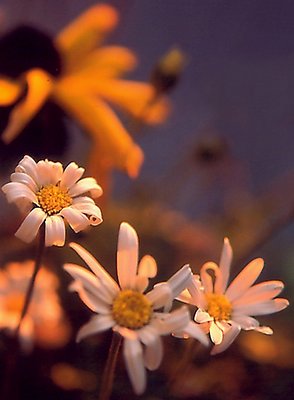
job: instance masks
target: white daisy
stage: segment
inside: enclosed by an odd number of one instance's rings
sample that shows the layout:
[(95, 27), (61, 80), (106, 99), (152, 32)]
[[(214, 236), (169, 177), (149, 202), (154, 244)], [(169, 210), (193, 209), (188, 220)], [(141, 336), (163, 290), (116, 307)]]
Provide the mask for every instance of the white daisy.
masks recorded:
[(43, 160), (36, 163), (31, 157), (26, 155), (19, 163), (11, 177), (11, 181), (3, 186), (2, 189), (6, 196), (9, 203), (15, 203), (24, 212), (28, 214), (19, 228), (15, 235), (22, 240), (28, 243), (32, 241), (36, 236), (41, 225), (45, 222), (45, 245), (50, 246), (54, 245), (59, 246), (63, 246), (65, 241), (65, 225), (64, 220), (66, 220), (74, 231), (78, 232), (84, 229), (90, 225), (99, 225), (102, 221), (101, 212), (91, 197), (83, 195), (88, 191), (94, 199), (98, 197), (102, 194), (102, 189), (97, 183), (95, 179), (91, 177), (80, 179), (84, 173), (84, 169), (72, 162), (63, 170), (62, 163)]
[(193, 280), (193, 284), (177, 298), (183, 302), (197, 306), (198, 308), (194, 318), (197, 323), (201, 324), (203, 330), (209, 333), (214, 346), (211, 353), (216, 354), (223, 351), (235, 340), (241, 329), (248, 330), (255, 330), (267, 334), (272, 334), (273, 332), (271, 328), (264, 326), (260, 326), (258, 321), (251, 316), (265, 315), (277, 312), (287, 307), (289, 303), (288, 300), (281, 298), (274, 298), (281, 292), (284, 287), (283, 281), (267, 281), (253, 285), (263, 269), (264, 263), (263, 259), (259, 258), (252, 260), (239, 274), (228, 287), (228, 283), (232, 258), (232, 249), (229, 240), (225, 238), (219, 266), (213, 262), (208, 262), (203, 265), (200, 271), (200, 275), (194, 275)]
[(70, 245), (88, 265), (92, 272), (88, 271), (84, 268), (73, 264), (67, 264), (63, 267), (70, 273), (75, 280), (70, 289), (77, 291), (81, 299), (96, 315), (80, 329), (77, 337), (78, 341), (90, 335), (110, 329), (120, 334), (124, 338), (123, 352), (129, 376), (135, 393), (140, 394), (144, 391), (146, 384), (146, 374), (145, 367), (150, 370), (156, 370), (160, 364), (163, 355), (162, 342), (160, 336), (169, 334), (175, 331), (183, 331), (207, 345), (207, 337), (197, 325), (190, 320), (190, 315), (187, 308), (183, 307), (172, 312), (167, 312), (172, 304), (173, 299), (191, 282), (192, 274), (188, 265), (184, 266), (166, 282), (158, 284), (148, 293), (144, 294), (150, 278), (156, 275), (157, 269), (155, 260), (149, 254), (143, 257), (138, 266), (138, 238), (135, 230), (128, 224), (124, 222), (120, 226), (118, 242), (117, 259), (117, 271), (119, 286), (91, 254), (77, 244), (71, 243)]

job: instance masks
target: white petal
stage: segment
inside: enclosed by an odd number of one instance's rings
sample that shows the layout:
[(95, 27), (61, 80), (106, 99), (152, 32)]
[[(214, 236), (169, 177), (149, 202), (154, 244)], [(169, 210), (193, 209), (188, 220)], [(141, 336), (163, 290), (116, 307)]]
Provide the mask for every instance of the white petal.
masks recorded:
[(139, 395), (143, 393), (146, 387), (146, 373), (144, 365), (142, 347), (139, 341), (135, 339), (124, 339), (123, 352), (128, 373), (130, 379), (135, 393)]
[(99, 314), (110, 314), (111, 311), (109, 305), (107, 304), (103, 301), (96, 295), (90, 292), (85, 290), (80, 281), (75, 281), (70, 284), (69, 289), (70, 291), (74, 291), (77, 292), (80, 298), (89, 309)]
[[(84, 197), (77, 197), (79, 198), (75, 198), (71, 207), (72, 208), (77, 210), (88, 216), (89, 221), (90, 225), (95, 226), (96, 226), (102, 222), (102, 217), (100, 208), (96, 206), (92, 199), (88, 198), (93, 201), (91, 202), (86, 202)], [(82, 202), (77, 200), (82, 199)]]
[(165, 335), (169, 334), (173, 332), (184, 331), (187, 325), (190, 320), (190, 315), (188, 310), (186, 306), (182, 306), (181, 308), (175, 310), (168, 314), (163, 315), (163, 318), (160, 318), (160, 314), (158, 313), (156, 318), (152, 321), (161, 335)]
[(215, 288), (215, 292), (218, 293), (222, 293), (226, 290), (230, 273), (230, 268), (233, 254), (231, 245), (228, 238), (226, 238), (225, 237), (219, 265), (220, 274), (216, 277)]
[(36, 236), (40, 227), (46, 218), (46, 213), (45, 215), (44, 211), (39, 208), (34, 208), (28, 215), (22, 223), (21, 225), (15, 234), (15, 236), (27, 243), (31, 242)]
[(37, 168), (37, 164), (30, 156), (26, 155), (25, 155), (21, 161), (19, 163), (15, 169), (15, 172), (23, 172), (27, 174), (38, 184), (39, 182), (39, 180)]
[(86, 337), (94, 334), (99, 333), (113, 327), (115, 324), (114, 320), (112, 319), (111, 315), (99, 315), (92, 317), (90, 321), (89, 322), (82, 326), (78, 332), (76, 340), (79, 342)]
[(254, 329), (254, 330), (261, 333), (268, 335), (272, 335), (273, 334), (273, 330), (270, 327), (266, 326), (260, 326)]
[(124, 222), (120, 225), (118, 241), (117, 258), (117, 271), (119, 283), (122, 289), (131, 289), (135, 288), (135, 279), (138, 266), (138, 237), (136, 231), (127, 223)]
[(235, 315), (234, 312), (231, 319), (239, 325), (240, 325), (242, 329), (246, 330), (250, 330), (254, 329), (259, 326), (259, 322), (254, 318), (246, 315), (239, 314)]
[(239, 306), (234, 307), (234, 313), (238, 314), (253, 315), (253, 316), (264, 315), (274, 313), (282, 310), (288, 306), (289, 304), (288, 300), (281, 298), (276, 298), (278, 299), (269, 300), (255, 303), (251, 304), (246, 304)]
[(54, 245), (59, 246), (63, 246), (65, 242), (65, 227), (64, 223), (63, 218), (57, 215), (53, 215), (51, 216), (46, 218), (45, 223), (45, 245), (48, 247)]
[(69, 189), (69, 195), (73, 197), (74, 197), (78, 196), (87, 192), (90, 192), (91, 196), (94, 198), (100, 197), (103, 193), (103, 191), (101, 187), (97, 183), (95, 179), (90, 177), (86, 178), (84, 178), (79, 181), (75, 184)]
[(262, 258), (258, 258), (251, 261), (238, 275), (233, 281), (228, 288), (225, 294), (231, 302), (236, 299), (243, 295), (243, 294), (256, 280), (260, 274), (264, 266), (264, 262)]
[(94, 273), (105, 285), (113, 296), (113, 297), (118, 294), (119, 290), (119, 288), (117, 284), (114, 280), (108, 273), (92, 255), (81, 246), (76, 243), (70, 243), (70, 247), (77, 252), (80, 257), (84, 260), (89, 267)]
[(225, 332), (222, 342), (218, 345), (215, 345), (212, 350), (211, 353), (213, 355), (220, 353), (227, 349), (233, 342), (236, 338), (240, 332), (241, 328), (239, 325), (232, 322), (231, 328)]
[(90, 221), (89, 221), (88, 217), (81, 212), (70, 206), (61, 210), (59, 214), (63, 216), (74, 231), (75, 232), (77, 233), (86, 228), (90, 225)]
[(2, 190), (5, 194), (8, 202), (10, 203), (15, 202), (20, 199), (25, 199), (30, 202), (33, 203), (37, 203), (37, 198), (35, 193), (26, 185), (22, 183), (18, 182), (10, 182), (2, 186)]
[(156, 276), (157, 272), (157, 265), (156, 261), (153, 257), (149, 255), (145, 255), (140, 261), (138, 268), (138, 275), (143, 276), (150, 278), (154, 278)]
[(38, 187), (36, 183), (31, 176), (25, 173), (19, 172), (14, 172), (16, 173), (12, 173), (10, 177), (12, 182), (18, 182), (23, 184), (29, 187), (33, 192), (37, 192), (38, 191)]
[(189, 337), (193, 337), (195, 339), (199, 341), (204, 345), (207, 346), (209, 345), (209, 341), (207, 336), (200, 327), (200, 326), (192, 321), (189, 321), (187, 325), (184, 329), (184, 333), (188, 335)]
[(198, 309), (195, 314), (194, 319), (196, 322), (201, 324), (202, 323), (213, 321), (213, 318), (207, 312), (200, 309)]
[(146, 296), (152, 304), (154, 309), (159, 309), (163, 307), (166, 311), (170, 309), (172, 305), (173, 299), (173, 295), (171, 290), (168, 284), (166, 283), (160, 283), (155, 285), (153, 289), (146, 294)]
[(212, 341), (215, 345), (219, 345), (222, 342), (223, 338), (223, 332), (219, 327), (214, 321), (212, 321), (210, 327), (210, 336)]
[(163, 350), (162, 341), (157, 332), (151, 326), (147, 326), (138, 331), (140, 339), (145, 346), (144, 356), (145, 366), (150, 370), (154, 370), (158, 368), (162, 360), (163, 354)]
[(45, 186), (49, 184), (53, 184), (53, 185), (57, 184), (60, 180), (63, 172), (63, 168), (61, 163), (59, 162), (54, 162), (46, 160), (41, 160), (37, 163), (37, 167), (38, 181), (39, 186)]
[(192, 273), (190, 268), (189, 265), (185, 265), (178, 271), (166, 282), (169, 286), (172, 292), (173, 298), (177, 297), (185, 288), (191, 284), (192, 280)]
[(60, 183), (60, 187), (64, 188), (69, 189), (81, 178), (84, 173), (85, 169), (81, 167), (78, 166), (75, 162), (71, 162), (65, 169), (61, 178)]
[(213, 280), (211, 274), (207, 271), (213, 271), (213, 272), (216, 278), (220, 274), (219, 272), (219, 268), (216, 263), (212, 262), (206, 262), (201, 268), (200, 272), (201, 282), (203, 286), (205, 294), (206, 293), (211, 293), (214, 291), (213, 286)]
[(234, 307), (245, 304), (254, 303), (262, 301), (269, 300), (275, 297), (280, 294), (284, 287), (283, 282), (279, 281), (269, 281), (263, 282), (258, 284), (251, 287), (240, 297), (233, 303)]

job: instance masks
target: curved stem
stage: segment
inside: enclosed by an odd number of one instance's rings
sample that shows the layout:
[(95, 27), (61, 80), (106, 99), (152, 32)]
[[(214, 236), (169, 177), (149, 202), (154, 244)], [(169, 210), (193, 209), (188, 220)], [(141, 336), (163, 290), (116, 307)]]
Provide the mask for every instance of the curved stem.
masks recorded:
[(43, 255), (45, 247), (45, 224), (42, 224), (40, 228), (39, 235), (39, 243), (37, 251), (34, 269), (25, 297), (24, 304), (21, 312), (20, 319), (15, 331), (15, 336), (16, 338), (19, 334), (20, 328), (24, 318), (25, 317), (29, 307), (32, 298), (33, 292), (34, 287), (37, 275), (40, 269)]
[(103, 374), (102, 379), (99, 397), (99, 400), (108, 400), (110, 397), (112, 391), (114, 378), (114, 374), (117, 360), (122, 339), (121, 335), (114, 332), (113, 334), (108, 356)]

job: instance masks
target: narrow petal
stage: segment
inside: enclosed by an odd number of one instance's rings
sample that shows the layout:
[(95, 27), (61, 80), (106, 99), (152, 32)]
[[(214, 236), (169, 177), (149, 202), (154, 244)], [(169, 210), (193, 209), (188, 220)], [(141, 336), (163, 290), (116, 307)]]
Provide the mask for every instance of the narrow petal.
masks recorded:
[(63, 218), (57, 215), (53, 215), (51, 216), (46, 218), (45, 223), (45, 245), (48, 247), (53, 245), (58, 246), (63, 246), (65, 242), (65, 227)]
[[(158, 317), (158, 318), (154, 320), (154, 324), (156, 325), (158, 331), (161, 335), (165, 335), (173, 333), (171, 332), (185, 331), (185, 327), (186, 327), (190, 320), (190, 315), (187, 307), (185, 306), (181, 306), (183, 307), (177, 309), (166, 315), (162, 319)], [(160, 314), (157, 315), (160, 316)]]
[(19, 200), (23, 199), (29, 202), (34, 203), (38, 203), (36, 195), (26, 184), (18, 182), (10, 182), (2, 186), (2, 190), (5, 194), (8, 202), (11, 203), (16, 202)]
[(89, 218), (84, 214), (80, 211), (70, 206), (61, 210), (59, 214), (63, 216), (67, 221), (71, 227), (76, 233), (81, 231), (88, 227), (90, 224)]
[(91, 310), (96, 313), (105, 315), (106, 314), (110, 314), (111, 310), (109, 306), (106, 302), (101, 300), (98, 296), (90, 292), (85, 290), (82, 284), (78, 281), (74, 281), (69, 287), (69, 290), (72, 291), (77, 292), (80, 298), (87, 307)]
[(15, 169), (15, 172), (23, 172), (31, 176), (34, 181), (38, 184), (39, 179), (38, 175), (38, 171), (37, 164), (34, 160), (34, 159), (27, 155), (25, 155), (21, 161), (19, 163)]
[(169, 311), (172, 306), (172, 303), (174, 298), (171, 290), (168, 284), (166, 283), (159, 283), (154, 286), (152, 290), (147, 293), (146, 296), (152, 304), (154, 309), (156, 310), (161, 308), (164, 307), (165, 311)]
[(129, 288), (131, 289), (135, 287), (135, 279), (137, 271), (138, 265), (138, 237), (136, 231), (128, 223), (124, 222), (120, 225), (118, 240), (117, 259), (117, 271), (118, 279), (120, 286), (123, 290)]
[(74, 197), (78, 196), (87, 192), (91, 192), (90, 193), (93, 198), (97, 198), (101, 196), (103, 192), (102, 188), (97, 183), (95, 179), (91, 177), (87, 177), (82, 179), (73, 185), (69, 190), (69, 192), (70, 196)]
[(2, 139), (5, 143), (9, 143), (14, 140), (24, 127), (27, 125), (40, 109), (50, 94), (53, 83), (53, 78), (43, 70), (39, 69), (32, 69), (26, 73), (26, 79), (28, 87), (28, 92), (26, 98), (14, 107), (11, 113), (7, 126), (2, 135)]
[(64, 188), (69, 189), (81, 178), (84, 173), (85, 169), (81, 167), (78, 166), (75, 162), (71, 162), (65, 169), (61, 178), (60, 183), (60, 187)]
[(218, 293), (224, 293), (227, 287), (230, 273), (230, 269), (233, 255), (232, 247), (231, 246), (228, 238), (226, 238), (225, 237), (219, 265), (220, 274), (216, 277), (215, 288), (215, 292)]
[(232, 316), (232, 320), (236, 323), (241, 326), (242, 329), (247, 330), (251, 330), (256, 328), (259, 326), (259, 322), (254, 318), (246, 315), (240, 314), (233, 314)]
[(245, 291), (254, 283), (259, 276), (264, 266), (264, 262), (262, 258), (258, 258), (251, 261), (239, 274), (233, 281), (229, 286), (225, 294), (231, 302), (237, 299), (242, 296)]
[(219, 345), (222, 342), (223, 338), (223, 332), (219, 327), (214, 321), (212, 321), (210, 327), (210, 336), (212, 341), (215, 345)]
[[(205, 297), (200, 279), (200, 276), (196, 274), (197, 275), (194, 274), (191, 281), (187, 287), (187, 290), (183, 291), (178, 297), (179, 300), (184, 301), (185, 297), (188, 302), (189, 303), (198, 307), (202, 309), (206, 309), (207, 302)], [(190, 295), (190, 300), (189, 298)]]
[(273, 331), (270, 327), (266, 326), (258, 326), (260, 327), (256, 327), (254, 330), (260, 333), (266, 334), (267, 335), (272, 335), (273, 333)]
[(185, 328), (184, 329), (184, 333), (188, 335), (190, 337), (192, 337), (197, 340), (205, 346), (207, 346), (209, 345), (209, 341), (207, 336), (203, 331), (200, 326), (192, 321), (189, 321), (189, 322)]
[(0, 78), (0, 106), (7, 106), (12, 104), (18, 99), (24, 88), (23, 84), (22, 84), (18, 82), (7, 78), (1, 77)]
[(143, 353), (141, 344), (138, 340), (129, 338), (124, 340), (123, 352), (126, 365), (128, 372), (128, 374), (132, 384), (134, 392), (138, 395), (142, 394), (146, 387), (146, 373), (144, 365)]
[(80, 330), (78, 332), (76, 340), (79, 342), (86, 337), (94, 334), (99, 333), (113, 327), (116, 324), (110, 315), (99, 315), (92, 317), (92, 318), (89, 322), (82, 326)]
[(219, 345), (215, 345), (212, 350), (211, 353), (213, 355), (220, 353), (227, 349), (233, 342), (236, 338), (240, 332), (241, 328), (238, 324), (232, 323), (231, 328), (227, 331), (226, 332), (222, 341)]
[(271, 300), (263, 301), (251, 304), (245, 304), (240, 306), (234, 307), (234, 313), (238, 314), (253, 315), (253, 316), (264, 315), (274, 313), (282, 310), (288, 306), (289, 304), (288, 300), (281, 298)]
[[(100, 224), (103, 220), (100, 208), (93, 202), (88, 201), (84, 201), (84, 198), (79, 197), (74, 199), (73, 204), (68, 208), (74, 209), (82, 213), (87, 215), (88, 219), (89, 225), (94, 226), (96, 226)], [(81, 199), (81, 202), (78, 200)]]
[(272, 299), (273, 298), (280, 294), (284, 287), (283, 282), (279, 281), (269, 281), (263, 282), (258, 284), (251, 287), (240, 297), (234, 301), (234, 307), (245, 304), (249, 304)]
[(46, 218), (47, 217), (45, 213), (39, 208), (34, 208), (27, 216), (15, 234), (15, 236), (27, 243), (31, 242), (36, 236), (40, 227)]
[(81, 246), (76, 243), (70, 243), (70, 247), (77, 252), (77, 253), (85, 262), (98, 278), (107, 286), (109, 290), (113, 295), (114, 296), (118, 294), (119, 290), (119, 288), (117, 284), (114, 280), (108, 273), (92, 255)]
[(151, 326), (147, 326), (138, 332), (140, 339), (145, 346), (144, 357), (145, 366), (150, 370), (156, 370), (159, 366), (162, 360), (163, 354), (163, 350), (162, 341), (157, 332)]
[(143, 276), (145, 276), (149, 278), (153, 278), (156, 276), (157, 272), (157, 264), (155, 260), (152, 256), (148, 255), (145, 255), (140, 261), (138, 267), (138, 275)]
[(38, 186), (31, 176), (23, 172), (16, 172), (11, 174), (10, 178), (12, 182), (16, 182), (21, 183), (29, 187), (30, 190), (34, 192), (34, 193), (38, 191)]
[(201, 268), (200, 272), (201, 282), (203, 286), (205, 294), (206, 293), (210, 293), (214, 292), (213, 283), (213, 279), (209, 271), (213, 272), (215, 280), (217, 280), (219, 275), (220, 275), (219, 268), (217, 264), (213, 262), (206, 262)]
[(174, 274), (171, 278), (169, 278), (167, 282), (166, 282), (169, 286), (172, 292), (173, 298), (177, 297), (185, 288), (187, 288), (192, 281), (192, 272), (189, 266), (190, 265), (184, 265), (181, 269)]

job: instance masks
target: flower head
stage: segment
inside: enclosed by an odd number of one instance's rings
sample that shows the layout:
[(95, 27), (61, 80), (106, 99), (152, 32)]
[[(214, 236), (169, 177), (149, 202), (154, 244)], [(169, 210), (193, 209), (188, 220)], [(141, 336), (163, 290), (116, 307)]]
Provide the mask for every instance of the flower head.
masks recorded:
[[(69, 334), (69, 328), (59, 302), (57, 292), (59, 283), (56, 275), (46, 268), (42, 267), (38, 275), (32, 298), (31, 304), (20, 328), (20, 339), (22, 347), (26, 350), (31, 349), (34, 341), (44, 347), (57, 347), (64, 344), (68, 338)], [(6, 328), (13, 331), (18, 325), (27, 289), (32, 275), (34, 263), (31, 259), (24, 262), (10, 262), (0, 270), (0, 329)]]
[(229, 240), (225, 238), (219, 265), (212, 262), (208, 262), (203, 265), (200, 271), (200, 277), (194, 274), (193, 284), (179, 296), (179, 300), (194, 305), (198, 308), (194, 317), (195, 321), (201, 325), (205, 331), (209, 332), (211, 340), (215, 345), (212, 350), (212, 354), (216, 354), (223, 351), (235, 340), (241, 329), (258, 331), (267, 334), (273, 334), (272, 328), (261, 326), (253, 316), (264, 315), (277, 312), (288, 306), (288, 300), (281, 298), (275, 298), (284, 289), (284, 284), (280, 281), (268, 281), (260, 283), (254, 285), (262, 270), (264, 265), (263, 259), (258, 258), (251, 261), (228, 286), (229, 277), (232, 258), (232, 249)]
[(22, 240), (28, 243), (32, 241), (36, 236), (41, 225), (45, 222), (45, 245), (50, 246), (54, 245), (59, 246), (63, 246), (65, 241), (65, 225), (64, 220), (66, 220), (74, 231), (78, 232), (86, 228), (90, 225), (97, 225), (102, 222), (101, 211), (96, 205), (91, 197), (85, 195), (88, 191), (94, 199), (102, 194), (102, 190), (94, 178), (81, 178), (85, 170), (72, 162), (64, 169), (61, 163), (44, 160), (36, 162), (29, 156), (25, 156), (19, 163), (11, 177), (11, 181), (3, 186), (2, 189), (6, 196), (9, 203), (15, 203), (24, 212), (28, 213), (15, 235)]
[(144, 391), (146, 384), (146, 376), (145, 367), (151, 370), (158, 368), (163, 356), (162, 342), (160, 336), (169, 334), (175, 331), (185, 331), (207, 345), (206, 335), (191, 321), (188, 311), (185, 306), (172, 312), (167, 312), (172, 304), (173, 299), (188, 285), (191, 279), (191, 271), (188, 265), (184, 266), (166, 282), (156, 285), (152, 290), (145, 294), (149, 279), (155, 276), (157, 269), (155, 260), (149, 255), (144, 256), (138, 265), (138, 238), (134, 229), (126, 223), (122, 223), (119, 232), (117, 256), (117, 265), (118, 285), (113, 279), (91, 254), (74, 242), (70, 245), (88, 265), (92, 273), (79, 266), (67, 263), (64, 267), (75, 279), (70, 288), (77, 292), (82, 300), (96, 315), (80, 329), (77, 337), (78, 341), (90, 335), (110, 329), (121, 335), (124, 340), (123, 352), (129, 376), (135, 392), (139, 394)]

